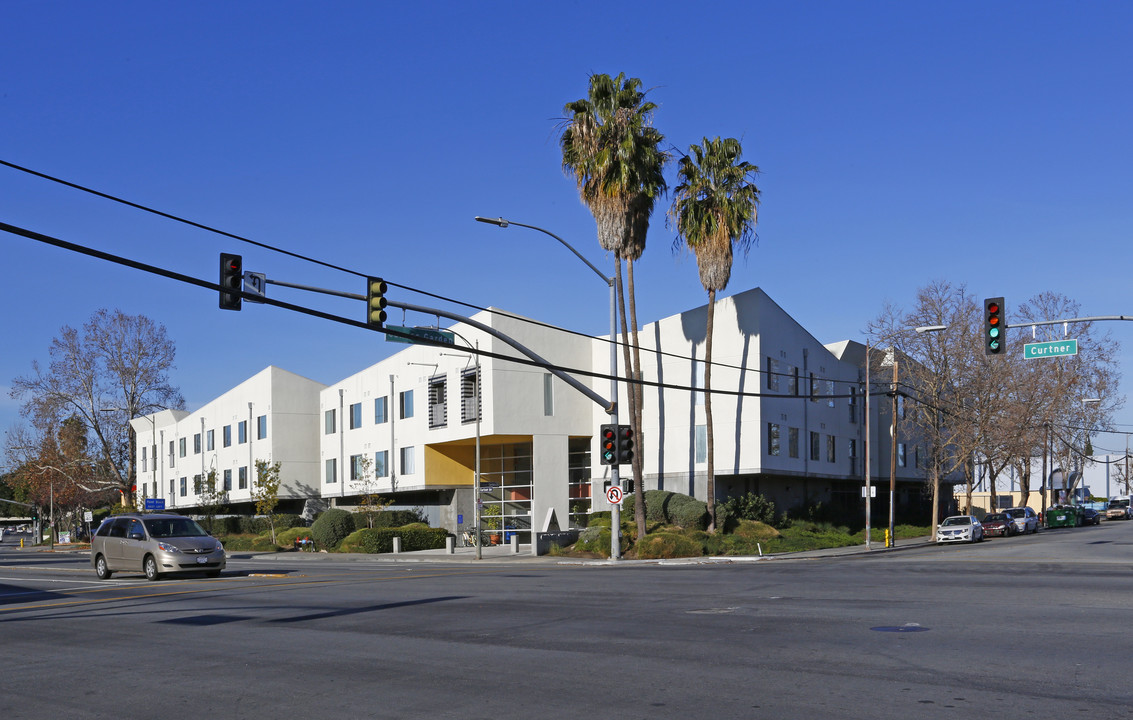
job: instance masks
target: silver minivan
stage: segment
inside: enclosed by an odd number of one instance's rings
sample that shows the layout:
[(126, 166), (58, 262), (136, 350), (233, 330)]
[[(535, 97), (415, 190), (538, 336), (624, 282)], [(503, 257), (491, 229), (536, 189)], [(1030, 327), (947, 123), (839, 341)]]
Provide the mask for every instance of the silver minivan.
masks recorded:
[(142, 572), (151, 581), (159, 579), (163, 574), (201, 572), (215, 578), (226, 566), (226, 555), (221, 543), (190, 518), (173, 514), (128, 514), (117, 516), (100, 526), (91, 543), (91, 562), (99, 579), (109, 579), (114, 572)]

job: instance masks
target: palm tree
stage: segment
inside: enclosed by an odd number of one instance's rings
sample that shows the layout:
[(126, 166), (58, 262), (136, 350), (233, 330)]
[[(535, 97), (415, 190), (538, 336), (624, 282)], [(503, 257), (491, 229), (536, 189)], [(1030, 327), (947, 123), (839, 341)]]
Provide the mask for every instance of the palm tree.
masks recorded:
[(686, 247), (696, 255), (701, 283), (708, 293), (704, 381), (707, 454), (707, 500), (709, 515), (709, 532), (715, 532), (714, 441), (711, 402), (712, 336), (716, 293), (725, 289), (730, 279), (734, 247), (746, 251), (754, 241), (760, 192), (754, 182), (759, 167), (741, 160), (742, 150), (740, 142), (733, 138), (709, 140), (706, 136), (700, 145), (691, 145), (689, 154), (680, 160), (670, 219), (677, 231), (675, 248)]
[[(637, 329), (633, 264), (643, 253), (649, 221), (656, 200), (667, 188), (662, 172), (669, 155), (660, 148), (664, 136), (650, 125), (654, 104), (646, 100), (639, 78), (626, 78), (623, 72), (613, 79), (603, 73), (590, 76), (588, 97), (567, 104), (564, 109), (567, 115), (560, 140), (564, 169), (575, 178), (581, 198), (595, 217), (600, 245), (615, 256), (615, 279), (619, 301), (627, 381), (640, 377), (640, 360)], [(639, 385), (629, 381), (630, 422), (637, 444), (633, 465), (635, 508), (639, 540), (645, 534), (645, 510), (641, 473), (641, 404), (643, 399)], [(623, 258), (627, 260), (630, 317), (627, 323), (621, 264)], [(625, 336), (632, 326), (632, 339)]]

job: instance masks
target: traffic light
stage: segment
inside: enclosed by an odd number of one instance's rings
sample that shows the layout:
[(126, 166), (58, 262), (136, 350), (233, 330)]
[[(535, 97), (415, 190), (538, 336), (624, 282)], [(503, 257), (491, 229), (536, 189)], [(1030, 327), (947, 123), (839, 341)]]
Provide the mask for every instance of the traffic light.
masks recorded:
[(241, 307), (242, 271), (242, 256), (233, 254), (220, 253), (220, 289), (219, 307), (223, 309), (240, 311)]
[(632, 429), (627, 425), (619, 425), (617, 428), (617, 464), (631, 464), (633, 457), (633, 450), (634, 442)]
[(617, 442), (618, 426), (613, 424), (605, 424), (600, 426), (600, 465), (617, 465)]
[(985, 299), (984, 306), (983, 339), (984, 343), (985, 355), (1000, 355), (1005, 354), (1006, 346), (1006, 327), (1004, 305), (1004, 297)]
[(367, 312), (366, 323), (372, 327), (381, 328), (387, 317), (384, 309), (387, 305), (387, 301), (384, 295), (387, 289), (387, 285), (382, 279), (370, 277), (367, 281)]

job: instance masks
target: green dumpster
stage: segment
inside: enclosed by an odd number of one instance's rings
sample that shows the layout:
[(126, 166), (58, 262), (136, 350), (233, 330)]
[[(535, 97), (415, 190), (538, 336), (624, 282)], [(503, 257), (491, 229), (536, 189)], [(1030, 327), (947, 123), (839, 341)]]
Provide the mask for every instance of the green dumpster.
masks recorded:
[(1078, 508), (1071, 506), (1052, 506), (1046, 510), (1046, 528), (1071, 527), (1076, 527), (1078, 524)]

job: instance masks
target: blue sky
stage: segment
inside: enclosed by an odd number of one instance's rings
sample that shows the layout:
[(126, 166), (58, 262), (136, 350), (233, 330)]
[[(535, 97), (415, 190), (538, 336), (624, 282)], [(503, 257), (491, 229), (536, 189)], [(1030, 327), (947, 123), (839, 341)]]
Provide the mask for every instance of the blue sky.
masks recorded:
[[(726, 295), (759, 286), (823, 342), (857, 338), (888, 301), (908, 307), (919, 287), (941, 278), (965, 284), (976, 297), (1003, 295), (1010, 306), (1044, 290), (1076, 298), (1086, 315), (1133, 314), (1124, 269), (1131, 266), (1133, 110), (1129, 89), (1133, 4), (1110, 2), (651, 2), (471, 3), (279, 2), (9, 2), (0, 4), (0, 158), (242, 236), (475, 305), (494, 306), (593, 335), (609, 328), (606, 286), (556, 242), (534, 231), (475, 224), (474, 215), (501, 216), (550, 229), (611, 273), (612, 261), (598, 248), (593, 220), (560, 167), (557, 126), (564, 104), (585, 95), (589, 73), (624, 73), (641, 78), (658, 108), (654, 122), (678, 151), (706, 136), (739, 136), (747, 159), (762, 168), (758, 245), (736, 263)], [(272, 363), (325, 383), (352, 374), (398, 349), (383, 336), (268, 307), (220, 312), (215, 294), (2, 233), (3, 346), (0, 385), (28, 371), (63, 325), (79, 326), (100, 306), (149, 316), (164, 324), (178, 346), (175, 381), (195, 408)], [(288, 282), (364, 293), (361, 280), (124, 207), (0, 166), (0, 221), (212, 280), (221, 250), (243, 254), (245, 268)], [(706, 302), (692, 256), (672, 252), (673, 234), (658, 211), (638, 271), (638, 318), (648, 322)], [(362, 303), (271, 290), (274, 297), (362, 319)], [(17, 407), (0, 397), (0, 429), (17, 422)], [(424, 296), (394, 291), (390, 298), (429, 306)], [(428, 319), (394, 312), (394, 324), (428, 324)], [(1120, 322), (1111, 331), (1127, 347), (1133, 329)], [(1133, 409), (1117, 417), (1133, 431)]]

